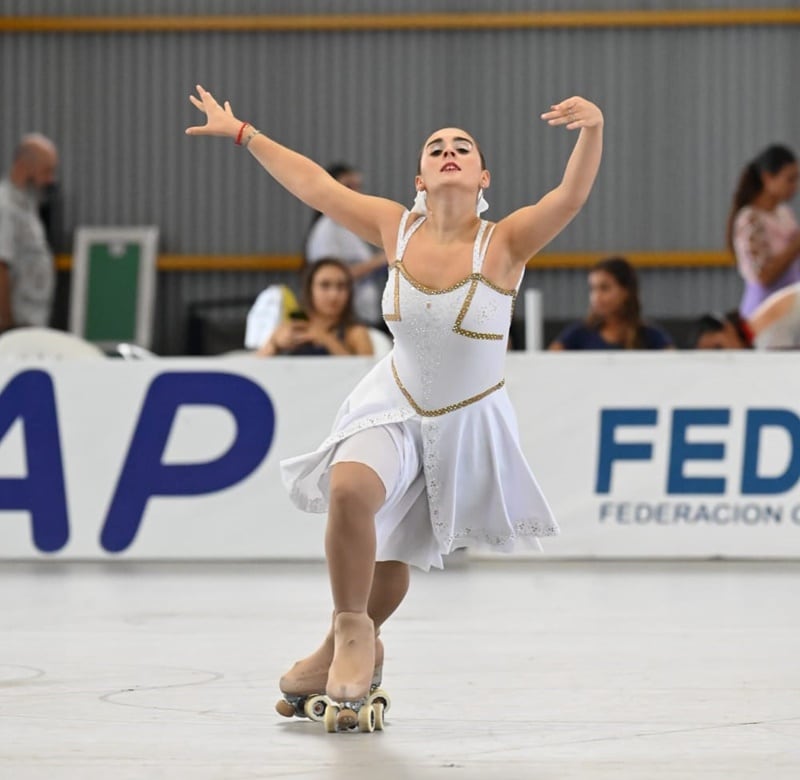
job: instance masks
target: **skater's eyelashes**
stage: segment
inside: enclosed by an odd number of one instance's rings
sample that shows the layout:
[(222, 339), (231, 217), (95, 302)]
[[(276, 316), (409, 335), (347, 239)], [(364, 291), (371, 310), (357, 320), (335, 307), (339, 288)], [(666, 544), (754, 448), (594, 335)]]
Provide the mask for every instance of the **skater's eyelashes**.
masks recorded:
[[(455, 137), (453, 140), (456, 150), (462, 153), (468, 153), (473, 148), (473, 144), (469, 139), (461, 137)], [(426, 149), (434, 156), (441, 153), (444, 148), (446, 142), (442, 139), (438, 138), (432, 140), (426, 145)]]

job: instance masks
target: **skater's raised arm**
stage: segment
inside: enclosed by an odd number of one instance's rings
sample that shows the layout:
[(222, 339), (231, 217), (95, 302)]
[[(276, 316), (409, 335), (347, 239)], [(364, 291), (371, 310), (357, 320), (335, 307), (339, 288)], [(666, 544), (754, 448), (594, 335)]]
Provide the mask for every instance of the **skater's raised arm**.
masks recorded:
[(390, 200), (356, 192), (339, 183), (314, 161), (276, 142), (235, 116), (228, 100), (221, 106), (207, 90), (197, 84), (198, 97), (190, 95), (191, 103), (206, 115), (206, 125), (186, 128), (187, 135), (210, 135), (228, 137), (245, 147), (277, 182), (310, 207), (325, 214), (372, 245), (384, 246), (384, 237), (394, 237), (404, 207)]
[(540, 117), (553, 126), (562, 126), (569, 130), (580, 129), (579, 137), (567, 164), (561, 183), (547, 194), (536, 204), (519, 209), (498, 223), (498, 235), (503, 235), (514, 265), (522, 265), (559, 234), (581, 209), (588, 197), (598, 171), (602, 153), (603, 114), (597, 106), (583, 98), (575, 96), (554, 105)]

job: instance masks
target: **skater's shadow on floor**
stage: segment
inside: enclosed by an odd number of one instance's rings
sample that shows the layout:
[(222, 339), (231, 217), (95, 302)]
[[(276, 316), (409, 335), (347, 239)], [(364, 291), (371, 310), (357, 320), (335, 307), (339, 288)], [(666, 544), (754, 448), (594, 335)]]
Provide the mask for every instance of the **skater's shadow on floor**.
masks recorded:
[(322, 723), (294, 720), (279, 725), (284, 735), (294, 735), (303, 739), (324, 740), (330, 748), (330, 752), (325, 756), (330, 762), (329, 768), (333, 772), (328, 776), (336, 780), (358, 780), (363, 777), (375, 780), (376, 768), (380, 767), (380, 780), (422, 780), (421, 767), (408, 765), (409, 756), (403, 753), (395, 746), (388, 742), (392, 725), (387, 723), (384, 731), (376, 731), (372, 733), (364, 733), (357, 730), (350, 732), (327, 733)]

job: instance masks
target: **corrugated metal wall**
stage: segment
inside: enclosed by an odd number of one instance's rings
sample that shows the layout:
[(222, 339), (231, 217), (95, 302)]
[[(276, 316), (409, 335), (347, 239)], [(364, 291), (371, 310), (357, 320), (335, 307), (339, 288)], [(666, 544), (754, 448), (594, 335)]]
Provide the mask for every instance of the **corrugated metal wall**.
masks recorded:
[[(410, 203), (418, 148), (426, 134), (441, 125), (461, 125), (478, 136), (493, 172), (490, 218), (538, 198), (558, 181), (575, 136), (546, 127), (537, 117), (554, 100), (581, 93), (599, 102), (607, 116), (606, 151), (597, 186), (585, 211), (550, 248), (559, 251), (691, 250), (721, 248), (731, 187), (743, 162), (774, 139), (798, 146), (800, 101), (789, 99), (800, 61), (799, 28), (763, 27), (632, 29), (242, 33), (0, 34), (0, 152), (7, 160), (19, 133), (38, 128), (61, 145), (66, 225), (159, 224), (162, 252), (216, 254), (299, 252), (310, 213), (265, 176), (247, 155), (221, 139), (186, 139), (182, 129), (199, 118), (186, 97), (199, 81), (272, 136), (324, 163), (343, 158), (361, 165), (369, 191)], [(274, 13), (394, 11), (640, 8), (642, 3), (487, 3), (375, 3), (245, 2), (226, 2), (228, 13)], [(682, 312), (699, 297), (717, 307), (734, 305), (738, 290), (722, 269), (705, 272), (652, 271), (645, 286), (651, 309), (662, 315)], [(50, 2), (31, 0), (4, 7), (5, 13), (110, 13), (203, 13), (220, 10), (219, 2)], [(546, 315), (574, 316), (584, 310), (583, 272), (543, 273)], [(225, 276), (211, 273), (202, 280), (205, 298), (222, 292)], [(190, 274), (174, 275), (169, 285), (189, 285)], [(750, 4), (717, 2), (704, 7), (738, 7)], [(670, 7), (662, 2), (645, 4), (647, 8)]]

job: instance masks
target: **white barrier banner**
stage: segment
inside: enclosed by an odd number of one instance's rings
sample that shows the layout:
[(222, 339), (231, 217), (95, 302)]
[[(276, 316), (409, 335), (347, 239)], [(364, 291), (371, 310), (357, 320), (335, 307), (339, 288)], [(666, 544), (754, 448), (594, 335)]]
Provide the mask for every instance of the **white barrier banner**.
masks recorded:
[(549, 556), (654, 557), (800, 557), (800, 365), (793, 354), (724, 353), (550, 354), (527, 366), (514, 359), (508, 385), (518, 413), (524, 449), (561, 526), (562, 535), (543, 542)]
[[(325, 517), (301, 513), (290, 504), (279, 478), (279, 459), (314, 449), (328, 433), (339, 404), (372, 363), (367, 359), (288, 358), (259, 360), (245, 357), (237, 359), (43, 362), (37, 365), (0, 361), (0, 557), (8, 559), (320, 559)], [(562, 527), (561, 537), (543, 540), (547, 557), (800, 557), (800, 368), (792, 354), (510, 354), (507, 385), (517, 410), (523, 447)]]

